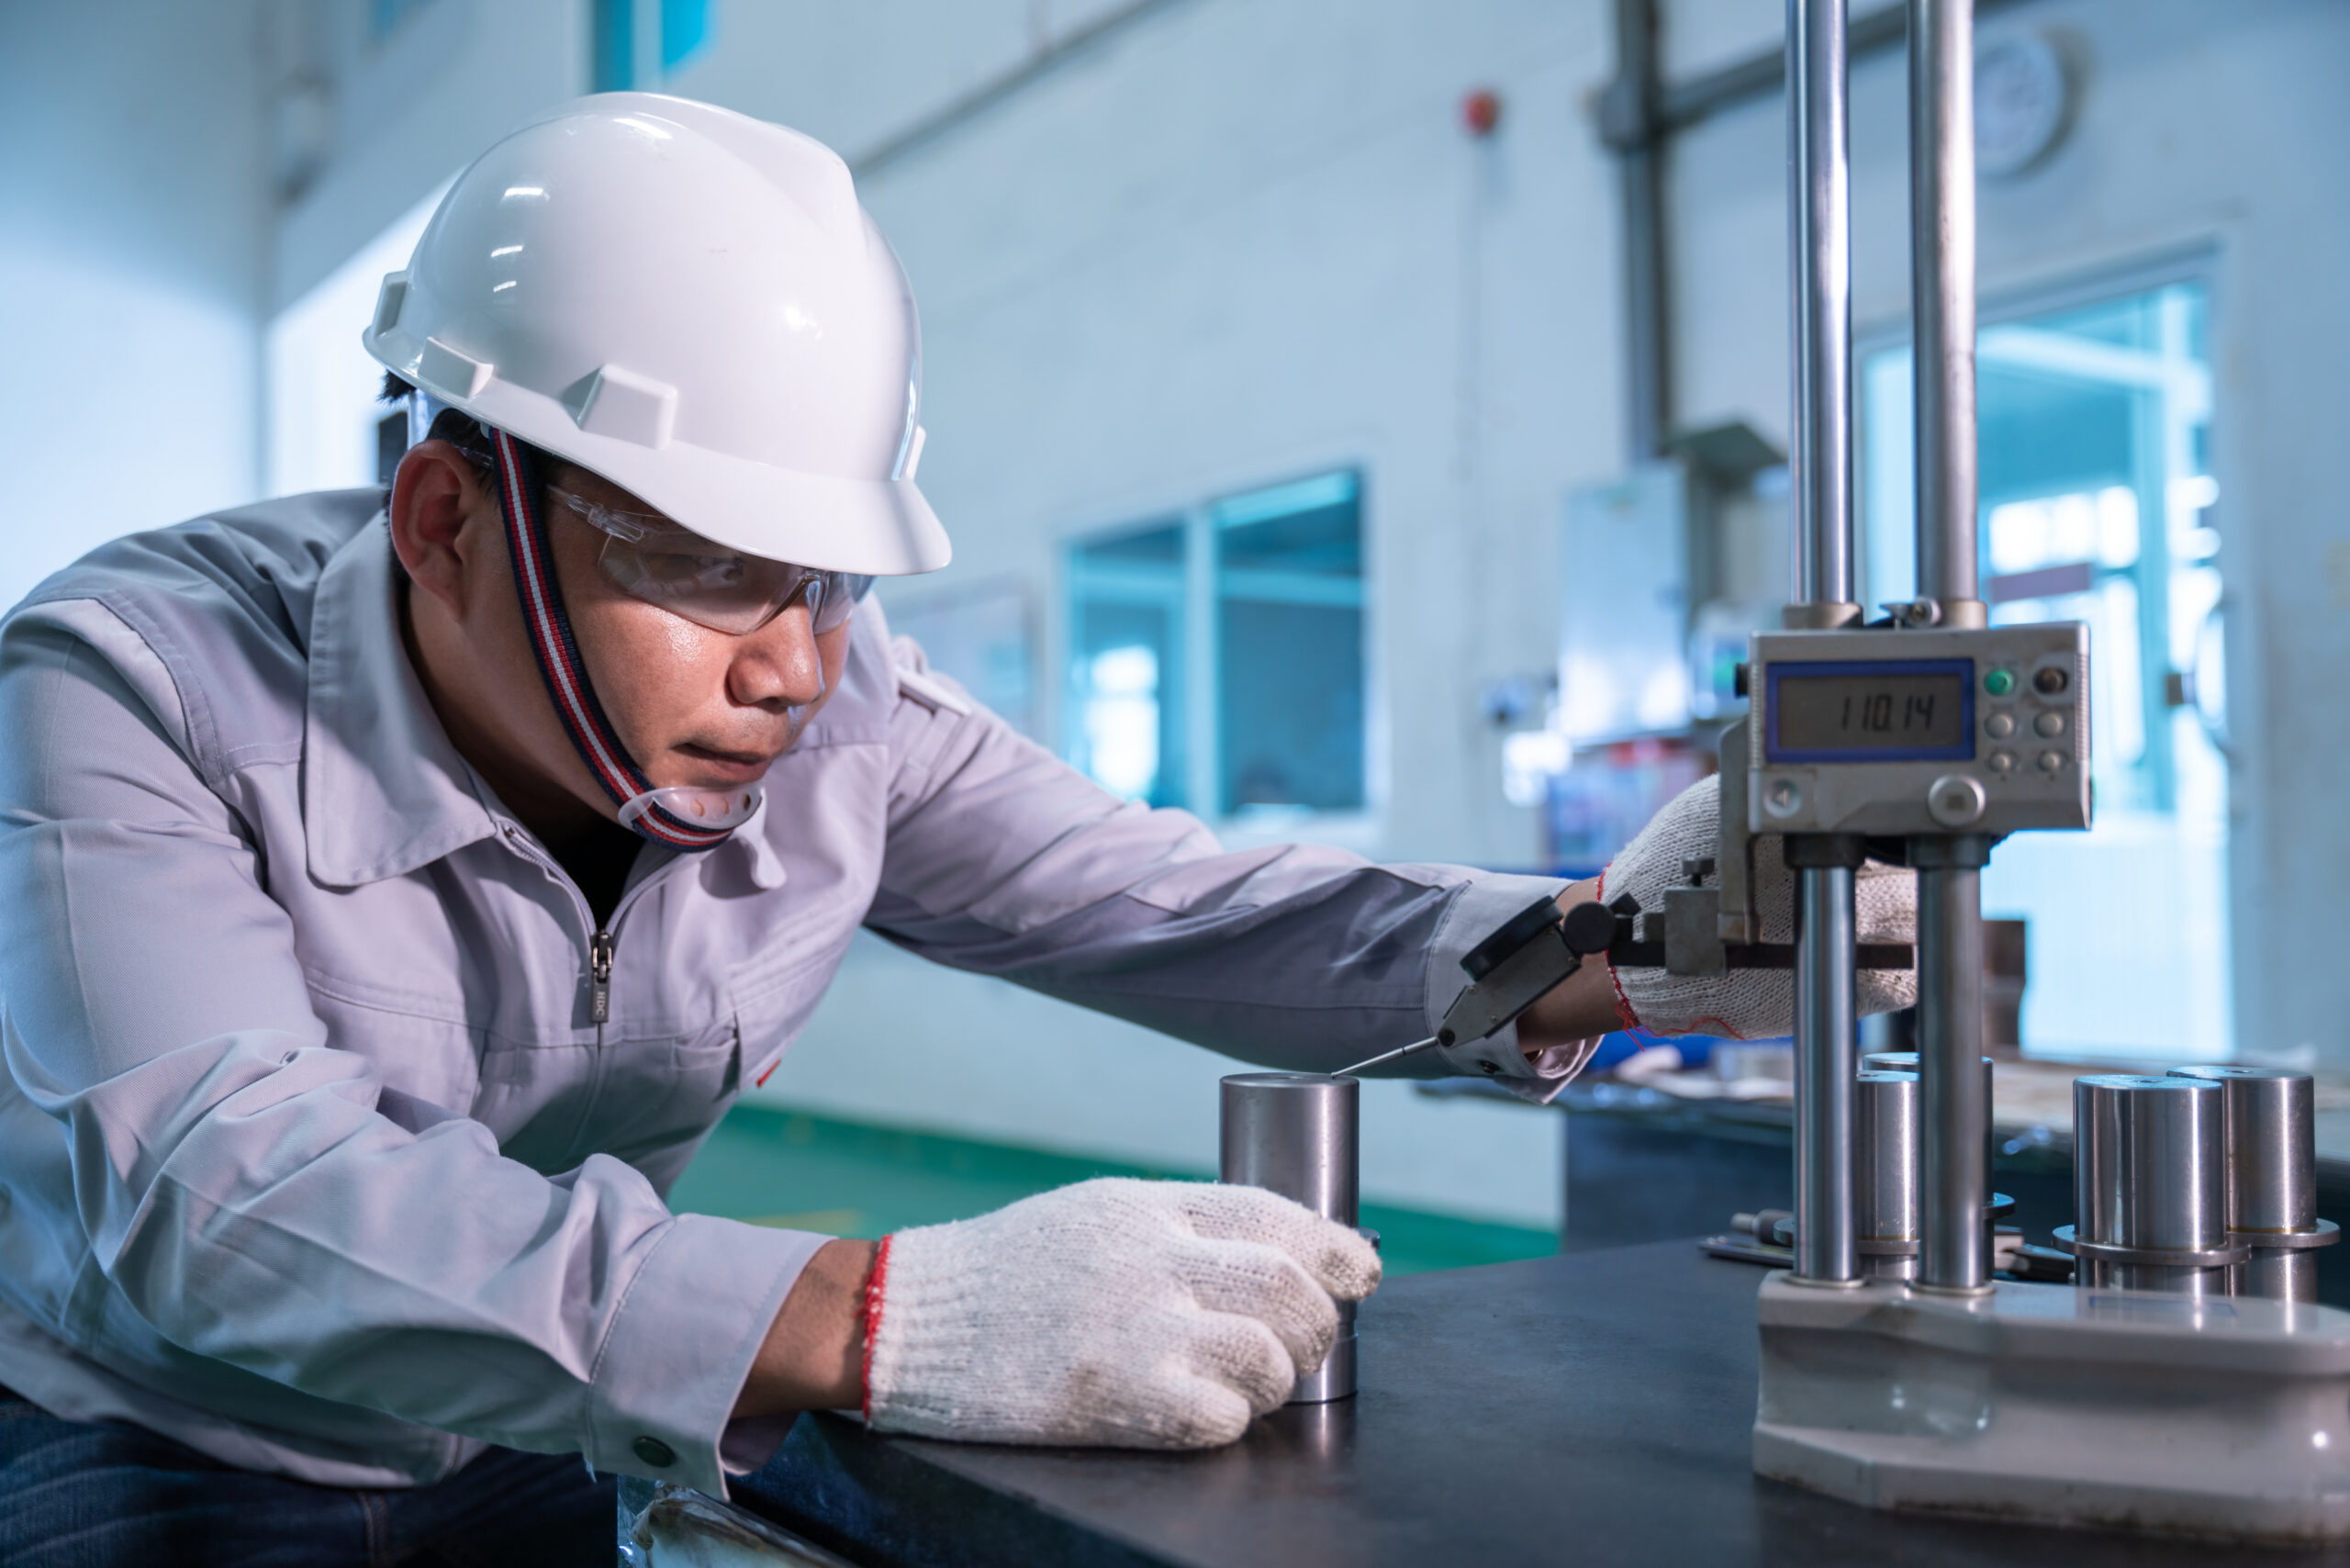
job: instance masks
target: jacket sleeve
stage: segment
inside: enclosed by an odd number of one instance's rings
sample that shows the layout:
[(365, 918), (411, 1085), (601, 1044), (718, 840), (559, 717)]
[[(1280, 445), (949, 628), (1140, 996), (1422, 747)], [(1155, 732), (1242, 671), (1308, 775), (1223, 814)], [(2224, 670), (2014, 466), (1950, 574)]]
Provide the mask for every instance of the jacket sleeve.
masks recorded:
[[(1458, 962), (1468, 950), (1535, 900), (1557, 893), (1559, 881), (1440, 865), (1377, 865), (1337, 849), (1294, 845), (1226, 852), (1192, 815), (1119, 801), (923, 667), (920, 648), (901, 637), (893, 651), (906, 671), (890, 733), (894, 767), (887, 852), (868, 925), (907, 949), (957, 968), (993, 975), (1262, 1065), (1326, 1072), (1429, 1036), (1466, 980)], [(1527, 1098), (1550, 1099), (1589, 1056), (1587, 1046), (1551, 1048), (1529, 1063), (1511, 1026), (1490, 1038), (1411, 1058), (1399, 1070), (1414, 1076), (1489, 1075)]]
[(433, 1428), (534, 1451), (581, 1451), (596, 1468), (658, 1476), (723, 1493), (717, 1447), (764, 1331), (820, 1238), (670, 1214), (643, 1175), (605, 1155), (554, 1178), (506, 1159), (480, 1123), (401, 1104), (364, 1058), (340, 1049), (310, 1005), (288, 916), (264, 891), (252, 832), (181, 755), (171, 714), (81, 637), (20, 615), (0, 638), (0, 1020), (6, 1095), (48, 1117), (69, 1149), (71, 1191), (21, 1192), (0, 1225), (45, 1227), (61, 1280), (0, 1280), (14, 1303), (92, 1359), (109, 1360), (107, 1315), (125, 1305), (176, 1348), (319, 1398), (375, 1409)]

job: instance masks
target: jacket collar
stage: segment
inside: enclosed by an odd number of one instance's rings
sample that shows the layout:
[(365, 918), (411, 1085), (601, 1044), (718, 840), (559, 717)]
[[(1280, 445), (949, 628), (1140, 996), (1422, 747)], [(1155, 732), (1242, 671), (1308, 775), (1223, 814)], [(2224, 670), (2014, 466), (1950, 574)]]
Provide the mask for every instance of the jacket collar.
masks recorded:
[(405, 874), (497, 832), (497, 823), (473, 770), (448, 738), (408, 658), (401, 633), (390, 540), (381, 514), (336, 552), (320, 578), (312, 618), (304, 750), (303, 815), (309, 869), (316, 879), (330, 886), (355, 886)]

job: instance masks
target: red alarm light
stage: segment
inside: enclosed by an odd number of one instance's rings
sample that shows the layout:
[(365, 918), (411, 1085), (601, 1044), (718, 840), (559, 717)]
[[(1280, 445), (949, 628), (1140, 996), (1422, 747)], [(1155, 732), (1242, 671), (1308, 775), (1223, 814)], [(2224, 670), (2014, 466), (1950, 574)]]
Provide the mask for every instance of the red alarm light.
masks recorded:
[(1472, 137), (1483, 139), (1492, 135), (1499, 125), (1502, 110), (1502, 100), (1497, 93), (1488, 88), (1480, 88), (1468, 93), (1461, 101), (1460, 115), (1463, 127)]

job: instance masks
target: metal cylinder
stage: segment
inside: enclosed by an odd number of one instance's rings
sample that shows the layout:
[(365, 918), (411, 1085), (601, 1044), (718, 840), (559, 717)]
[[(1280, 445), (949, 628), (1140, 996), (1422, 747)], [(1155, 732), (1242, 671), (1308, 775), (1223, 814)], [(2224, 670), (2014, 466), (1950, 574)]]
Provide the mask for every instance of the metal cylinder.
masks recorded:
[(1985, 1215), (1989, 1197), (1990, 1076), (1983, 1062), (1983, 962), (1979, 868), (1988, 853), (1988, 842), (1964, 838), (1913, 842), (1911, 858), (1918, 870), (1919, 1034), (1921, 1084), (1921, 1289), (1974, 1294), (1988, 1288), (1993, 1251)]
[[(1787, 624), (1833, 626), (1852, 618), (1851, 273), (1846, 0), (1787, 0), (1785, 32), (1792, 311), (1790, 445), (1797, 561), (1796, 589)], [(1828, 1287), (1860, 1283), (1852, 1199), (1855, 1011), (1854, 853), (1849, 864), (1807, 863), (1797, 870), (1798, 912), (1795, 979), (1796, 1104), (1795, 1282)]]
[(1794, 293), (1792, 362), (1794, 379), (1790, 453), (1797, 542), (1798, 602), (1841, 606), (1853, 600), (1852, 507), (1851, 273), (1846, 0), (1788, 0), (1786, 15), (1791, 278)]
[(2246, 1262), (2238, 1266), (2232, 1281), (2237, 1294), (2285, 1300), (2315, 1301), (2316, 1251), (2306, 1246), (2263, 1246), (2262, 1236), (2306, 1241), (2319, 1229), (2314, 1181), (2314, 1086), (2311, 1075), (2286, 1070), (2222, 1065), (2173, 1069), (2171, 1076), (2217, 1082), (2223, 1092), (2227, 1226), (2254, 1249)]
[[(1905, 1072), (1922, 1076), (1920, 1053), (1913, 1051), (1882, 1051), (1864, 1054), (1860, 1059), (1860, 1070), (1864, 1074), (1874, 1071)], [(1997, 1137), (1989, 1117), (1985, 1122), (1985, 1168), (1986, 1187), (1997, 1180), (1994, 1170)], [(1995, 1058), (1981, 1057), (1984, 1105), (1994, 1107)], [(1986, 1212), (1986, 1258), (1996, 1256), (1996, 1244), (1987, 1237), (1992, 1227), (1992, 1216)], [(1996, 1193), (1986, 1194), (1986, 1209), (2001, 1202)]]
[[(1920, 1052), (1868, 1052), (1860, 1057), (1857, 1069), (1863, 1073), (1877, 1071), (1921, 1074), (1922, 1067)], [(1994, 1084), (1995, 1058), (1985, 1056), (1980, 1058), (1986, 1093), (1989, 1095)]]
[(2277, 1069), (2223, 1065), (2173, 1068), (2169, 1076), (2216, 1082), (2222, 1087), (2227, 1158), (2227, 1223), (2230, 1229), (2249, 1232), (2294, 1232), (2313, 1229), (2317, 1220), (2314, 1178), (2314, 1087), (2310, 1074)]
[(1918, 1153), (1919, 1076), (1912, 1071), (1862, 1071), (1855, 1080), (1855, 1225), (1862, 1273), (1870, 1278), (1908, 1280), (1916, 1277), (1919, 1228)]
[(2229, 1271), (2229, 1294), (2288, 1302), (2316, 1303), (2318, 1299), (2318, 1253), (2313, 1250), (2255, 1247), (2245, 1261)]
[[(1259, 1072), (1226, 1076), (1220, 1084), (1220, 1179), (1225, 1182), (1258, 1186), (1289, 1197), (1327, 1218), (1350, 1227), (1359, 1226), (1359, 1080), (1317, 1074)], [(1300, 1378), (1289, 1403), (1315, 1404), (1348, 1397), (1356, 1392), (1355, 1304), (1338, 1303), (1339, 1333), (1320, 1370)]]
[(1792, 1278), (1802, 1282), (1841, 1286), (1861, 1279), (1854, 1229), (1853, 1188), (1855, 873), (1849, 867), (1805, 867), (1797, 871), (1799, 904), (1795, 988), (1797, 1127), (1796, 1183), (1796, 1253)]
[[(2214, 1082), (2184, 1078), (2109, 1073), (2075, 1080), (2076, 1241), (2082, 1243), (2076, 1277), (2086, 1285), (2218, 1295), (2226, 1291), (2227, 1267), (2180, 1261), (2181, 1255), (2210, 1255), (2227, 1248), (2223, 1091)], [(2091, 1249), (2115, 1249), (2103, 1257)]]

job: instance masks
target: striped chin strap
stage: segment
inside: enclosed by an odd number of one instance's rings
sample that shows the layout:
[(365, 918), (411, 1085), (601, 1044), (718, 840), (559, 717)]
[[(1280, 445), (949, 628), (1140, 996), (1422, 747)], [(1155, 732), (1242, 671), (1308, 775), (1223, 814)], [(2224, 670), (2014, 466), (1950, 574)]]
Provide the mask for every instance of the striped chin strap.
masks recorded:
[(654, 841), (684, 851), (704, 851), (722, 842), (755, 812), (763, 795), (758, 783), (727, 790), (654, 786), (619, 739), (601, 707), (575, 640), (555, 577), (535, 465), (522, 447), (503, 431), (491, 429), (501, 508), (523, 616), (546, 689), (580, 758), (619, 809), (620, 823)]

